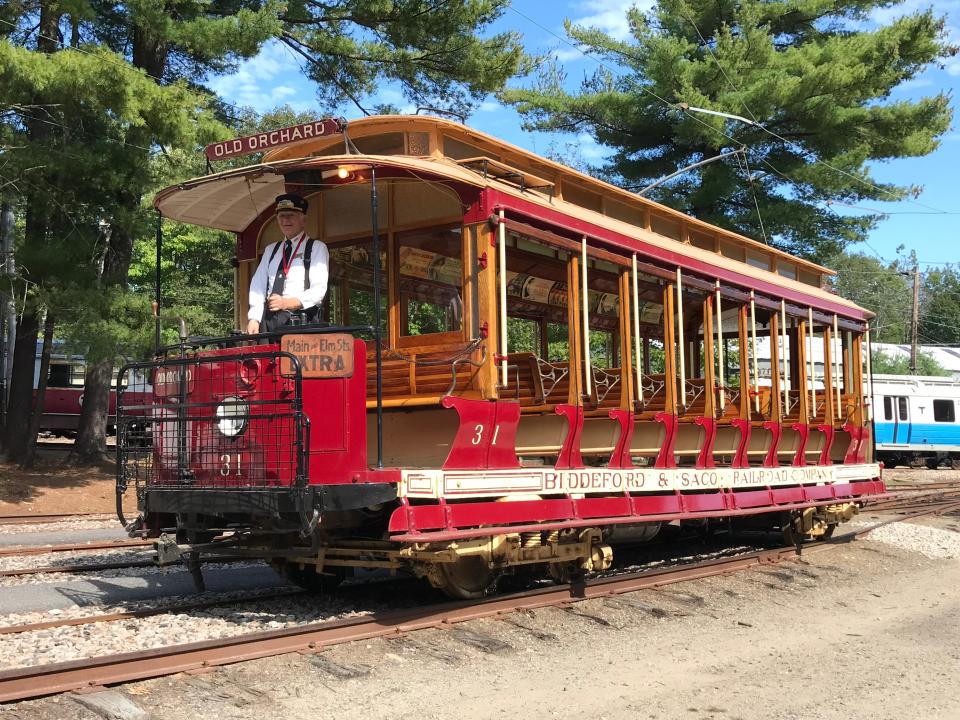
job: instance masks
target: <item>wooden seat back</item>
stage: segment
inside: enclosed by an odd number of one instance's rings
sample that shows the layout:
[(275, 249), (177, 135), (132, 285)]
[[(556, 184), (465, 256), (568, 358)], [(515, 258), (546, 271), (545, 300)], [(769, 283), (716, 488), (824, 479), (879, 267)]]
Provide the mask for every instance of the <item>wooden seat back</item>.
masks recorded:
[(507, 355), (509, 385), (500, 395), (506, 399), (518, 399), (522, 409), (530, 411), (551, 411), (556, 405), (566, 403), (568, 399), (570, 379), (568, 362), (549, 363), (533, 353), (521, 352)]
[(686, 406), (682, 408), (683, 412), (680, 416), (680, 420), (684, 422), (693, 422), (695, 418), (703, 416), (705, 413), (707, 397), (706, 380), (702, 378), (688, 378), (686, 382)]
[(667, 397), (666, 374), (655, 374), (653, 375), (643, 375), (642, 380), (644, 388), (644, 393), (642, 402), (637, 398), (637, 418), (644, 420), (653, 419), (656, 414), (665, 410)]
[(620, 407), (622, 393), (621, 368), (617, 367), (609, 368), (601, 368), (594, 366), (592, 370), (593, 383), (591, 389), (591, 406), (596, 409), (611, 409)]
[[(385, 400), (399, 400), (405, 398), (436, 398), (437, 402), (452, 389), (453, 394), (458, 395), (468, 391), (474, 387), (474, 379), (479, 369), (467, 362), (456, 362), (456, 381), (455, 385), (453, 364), (458, 358), (458, 351), (466, 349), (466, 343), (457, 346), (408, 351), (404, 350), (401, 354), (385, 348), (382, 360), (382, 392)], [(367, 354), (367, 391), (368, 403), (376, 398), (376, 352), (372, 347)]]

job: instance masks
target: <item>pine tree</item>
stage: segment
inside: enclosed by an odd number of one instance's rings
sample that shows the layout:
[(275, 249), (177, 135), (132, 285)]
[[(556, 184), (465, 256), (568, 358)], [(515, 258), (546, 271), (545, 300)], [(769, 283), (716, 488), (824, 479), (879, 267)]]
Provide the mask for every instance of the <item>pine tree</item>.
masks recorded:
[(7, 451), (21, 458), (28, 443), (35, 344), (43, 310), (60, 301), (72, 307), (72, 313), (55, 315), (84, 340), (89, 360), (80, 430), (73, 454), (81, 463), (102, 458), (111, 375), (124, 337), (133, 342), (126, 323), (118, 322), (135, 303), (125, 290), (136, 238), (149, 235), (154, 215), (144, 200), (165, 176), (180, 175), (198, 146), (230, 134), (226, 125), (245, 122), (202, 87), (208, 77), (233, 70), (241, 59), (254, 56), (268, 39), (280, 39), (309, 59), (310, 74), (319, 83), (318, 98), (328, 108), (359, 99), (384, 79), (397, 80), (415, 102), (466, 108), (480, 96), (498, 88), (526, 62), (515, 32), (483, 40), (475, 35), (501, 13), (505, 3), (494, 0), (463, 0), (437, 3), (424, 0), (348, 0), (336, 3), (286, 3), (270, 0), (134, 0), (121, 4), (99, 0), (13, 0), (0, 6), (0, 140), (5, 162), (0, 184), (12, 190), (26, 218), (24, 239), (17, 251), (28, 302), (17, 338), (8, 426), (5, 435)]
[[(870, 11), (898, 4), (879, 0), (793, 0), (787, 3), (752, 0), (662, 0), (647, 16), (635, 8), (628, 12), (632, 38), (620, 42), (595, 29), (566, 25), (571, 40), (605, 64), (572, 93), (564, 90), (565, 76), (555, 65), (543, 72), (536, 87), (504, 93), (533, 129), (589, 133), (613, 154), (599, 171), (626, 188), (639, 189), (687, 165), (726, 153), (730, 156), (683, 175), (650, 192), (649, 196), (697, 217), (813, 259), (822, 259), (867, 236), (879, 218), (842, 207), (866, 200), (898, 200), (918, 193), (918, 188), (878, 182), (870, 177), (869, 162), (929, 154), (952, 120), (947, 94), (941, 93), (915, 101), (891, 100), (891, 91), (952, 52), (945, 39), (944, 21), (929, 10), (914, 12), (883, 26), (866, 29)], [(683, 105), (741, 116), (740, 120), (686, 110)]]

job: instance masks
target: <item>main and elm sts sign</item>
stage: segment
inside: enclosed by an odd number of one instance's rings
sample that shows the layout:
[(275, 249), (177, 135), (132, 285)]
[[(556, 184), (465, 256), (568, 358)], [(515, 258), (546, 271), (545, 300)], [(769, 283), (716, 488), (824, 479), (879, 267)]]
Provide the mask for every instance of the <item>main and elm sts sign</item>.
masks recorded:
[(343, 119), (330, 118), (219, 142), (206, 146), (205, 153), (208, 160), (222, 160), (261, 151), (281, 145), (344, 132), (346, 124)]

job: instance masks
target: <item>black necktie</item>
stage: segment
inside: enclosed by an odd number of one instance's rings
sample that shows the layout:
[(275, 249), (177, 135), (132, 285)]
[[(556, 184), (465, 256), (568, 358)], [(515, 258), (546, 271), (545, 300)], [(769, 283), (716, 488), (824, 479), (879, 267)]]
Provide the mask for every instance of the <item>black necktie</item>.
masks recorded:
[(289, 268), (292, 252), (292, 242), (288, 238), (284, 243), (282, 258), (280, 265), (278, 266), (271, 292), (270, 294), (282, 295), (284, 290), (286, 275), (286, 269)]

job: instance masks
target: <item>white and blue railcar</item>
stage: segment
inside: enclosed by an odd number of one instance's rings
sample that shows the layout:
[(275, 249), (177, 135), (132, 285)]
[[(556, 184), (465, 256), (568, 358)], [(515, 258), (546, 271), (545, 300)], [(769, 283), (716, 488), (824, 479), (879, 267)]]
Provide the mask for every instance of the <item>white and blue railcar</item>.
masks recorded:
[(936, 467), (942, 463), (960, 470), (960, 380), (942, 377), (874, 375), (872, 389), (877, 459), (889, 467), (903, 465)]

